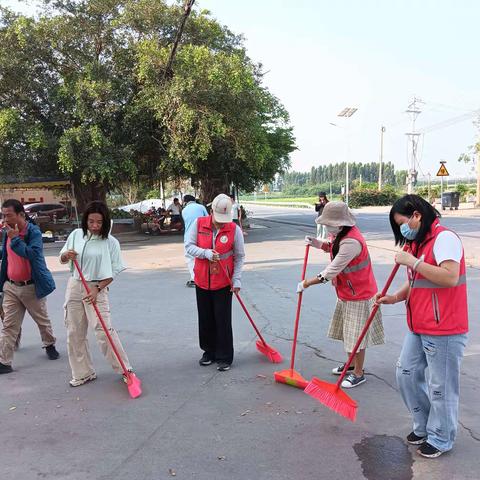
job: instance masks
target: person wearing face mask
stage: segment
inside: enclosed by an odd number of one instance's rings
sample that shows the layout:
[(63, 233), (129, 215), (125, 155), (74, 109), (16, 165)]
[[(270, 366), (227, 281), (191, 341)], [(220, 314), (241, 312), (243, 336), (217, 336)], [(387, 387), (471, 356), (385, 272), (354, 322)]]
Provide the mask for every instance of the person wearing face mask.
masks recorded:
[[(338, 297), (336, 308), (328, 332), (330, 338), (343, 341), (345, 350), (348, 356), (352, 352), (375, 302), (375, 296), (378, 290), (372, 267), (366, 242), (356, 224), (355, 218), (345, 203), (341, 202), (330, 202), (325, 205), (322, 215), (317, 219), (317, 223), (325, 225), (330, 242), (320, 238), (305, 237), (305, 243), (330, 253), (331, 262), (320, 274), (311, 279), (307, 279), (297, 285), (297, 294), (313, 285), (332, 281)], [(350, 369), (351, 371), (342, 382), (342, 388), (350, 388), (358, 386), (366, 381), (364, 373), (365, 349), (370, 346), (384, 344), (384, 332), (381, 313), (379, 309), (366, 336), (362, 342)], [(341, 375), (346, 364), (341, 364), (332, 370), (333, 375)]]
[(186, 243), (186, 252), (195, 258), (194, 275), (195, 282), (198, 318), (199, 344), (203, 354), (198, 363), (205, 368), (216, 361), (218, 371), (225, 372), (229, 370), (233, 361), (234, 353), (232, 322), (232, 293), (238, 293), (241, 288), (241, 277), (245, 254), (243, 234), (239, 226), (232, 221), (232, 202), (229, 196), (221, 194), (215, 197), (211, 205), (211, 215), (207, 217), (200, 217), (195, 220), (189, 231)]
[(397, 245), (409, 245), (408, 251), (397, 254), (394, 261), (407, 267), (408, 281), (393, 295), (377, 296), (377, 304), (393, 304), (405, 301), (409, 331), (405, 337), (396, 371), (397, 382), (403, 399), (413, 418), (413, 430), (406, 438), (409, 444), (419, 445), (418, 454), (428, 458), (435, 458), (452, 448), (457, 433), (460, 367), (467, 339), (468, 325), (468, 313), (465, 259), (461, 239), (454, 233), (439, 224), (440, 213), (424, 199), (416, 195), (406, 195), (394, 204), (390, 212), (390, 222)]

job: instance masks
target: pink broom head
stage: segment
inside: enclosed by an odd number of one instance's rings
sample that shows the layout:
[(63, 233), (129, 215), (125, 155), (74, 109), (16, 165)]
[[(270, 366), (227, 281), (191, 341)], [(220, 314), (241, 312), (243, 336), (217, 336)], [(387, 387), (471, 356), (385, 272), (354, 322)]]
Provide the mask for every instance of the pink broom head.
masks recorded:
[(128, 372), (127, 379), (127, 387), (131, 398), (138, 398), (142, 393), (141, 384), (141, 380), (132, 372)]
[(355, 422), (358, 405), (357, 403), (335, 384), (329, 383), (313, 377), (304, 390), (306, 394), (307, 394), (335, 412), (349, 420)]
[(267, 344), (262, 342), (261, 340), (257, 340), (256, 345), (257, 350), (262, 354), (268, 358), (270, 362), (275, 363), (280, 363), (284, 360), (283, 359), (280, 353), (273, 348)]
[(283, 383), (303, 390), (308, 385), (308, 381), (303, 378), (299, 373), (292, 369), (289, 369), (273, 373), (275, 381), (279, 383)]

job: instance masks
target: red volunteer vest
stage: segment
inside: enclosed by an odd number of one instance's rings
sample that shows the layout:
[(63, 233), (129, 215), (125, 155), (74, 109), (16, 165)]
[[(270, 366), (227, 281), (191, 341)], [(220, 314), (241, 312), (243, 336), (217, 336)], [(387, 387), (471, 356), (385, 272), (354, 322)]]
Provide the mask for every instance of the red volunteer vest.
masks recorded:
[[(223, 225), (217, 233), (215, 241), (215, 245), (213, 245), (213, 234), (212, 216), (205, 217), (199, 217), (197, 220), (197, 246), (204, 249), (215, 249), (220, 255), (222, 265), (232, 278), (234, 268), (234, 258), (233, 253), (236, 224), (232, 222)], [(195, 284), (199, 287), (206, 290), (218, 290), (229, 286), (230, 282), (220, 266), (218, 266), (216, 273), (212, 273), (209, 260), (203, 259), (195, 258), (194, 273)]]
[[(467, 292), (465, 259), (463, 254), (460, 264), (459, 281), (455, 287), (441, 287), (428, 280), (419, 273), (414, 273), (408, 268), (408, 276), (411, 286), (410, 296), (407, 305), (407, 315), (408, 325), (411, 331), (418, 334), (433, 335), (447, 335), (462, 334), (468, 332), (468, 315)], [(448, 230), (436, 220), (432, 225), (431, 229), (425, 240), (419, 245), (413, 241), (410, 251), (419, 259), (423, 254), (425, 263), (437, 266), (433, 251), (435, 240), (441, 232)]]
[[(362, 247), (360, 255), (350, 262), (344, 270), (334, 279), (333, 283), (336, 289), (338, 298), (344, 301), (354, 301), (367, 300), (373, 298), (377, 292), (377, 287), (366, 242), (359, 229), (353, 226), (344, 238), (352, 238), (360, 242)], [(333, 253), (331, 250), (330, 256), (333, 261)]]

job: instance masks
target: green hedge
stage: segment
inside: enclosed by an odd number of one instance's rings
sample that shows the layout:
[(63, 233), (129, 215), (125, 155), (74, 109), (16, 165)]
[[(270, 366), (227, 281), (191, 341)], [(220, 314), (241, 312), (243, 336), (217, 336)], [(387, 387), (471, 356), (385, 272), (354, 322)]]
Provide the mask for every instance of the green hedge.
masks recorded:
[(367, 206), (391, 206), (400, 196), (396, 190), (391, 187), (385, 186), (380, 193), (377, 189), (369, 188), (363, 188), (354, 190), (350, 193), (349, 204), (351, 207), (356, 208)]
[(115, 208), (110, 210), (111, 218), (114, 219), (128, 219), (133, 218), (131, 214), (128, 212), (124, 211), (120, 209)]

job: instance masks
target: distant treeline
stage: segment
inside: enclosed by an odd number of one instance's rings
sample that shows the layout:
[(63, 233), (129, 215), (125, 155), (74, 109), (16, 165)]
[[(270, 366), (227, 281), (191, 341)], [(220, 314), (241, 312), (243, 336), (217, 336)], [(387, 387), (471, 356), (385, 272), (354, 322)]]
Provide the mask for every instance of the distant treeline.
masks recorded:
[[(277, 187), (287, 194), (314, 194), (318, 191), (323, 190), (334, 193), (340, 193), (342, 186), (345, 185), (346, 163), (344, 162), (316, 167), (312, 167), (310, 172), (300, 172), (294, 171), (288, 172), (280, 176)], [(349, 163), (349, 176), (352, 188), (363, 183), (374, 183), (378, 182), (379, 169), (379, 162), (374, 162), (370, 163)], [(405, 185), (406, 177), (407, 173), (406, 170), (395, 170), (394, 166), (391, 162), (383, 163), (382, 172), (382, 182), (384, 185), (399, 186)]]

